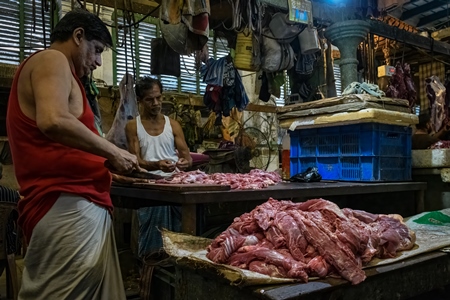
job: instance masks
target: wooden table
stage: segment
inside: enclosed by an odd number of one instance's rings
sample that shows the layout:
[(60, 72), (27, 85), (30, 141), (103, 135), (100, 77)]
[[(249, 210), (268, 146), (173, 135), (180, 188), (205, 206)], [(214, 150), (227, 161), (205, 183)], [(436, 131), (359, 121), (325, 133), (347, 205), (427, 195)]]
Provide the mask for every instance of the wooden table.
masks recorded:
[(450, 254), (434, 251), (394, 263), (382, 266), (365, 269), (367, 279), (358, 285), (352, 285), (344, 279), (331, 278), (303, 283), (244, 287), (231, 286), (229, 282), (218, 276), (214, 270), (194, 269), (177, 265), (175, 293), (175, 300), (188, 300), (192, 299), (203, 300), (232, 300), (239, 299), (254, 300), (258, 299), (273, 300), (327, 300), (331, 299), (358, 300), (377, 300), (406, 299), (450, 284)]
[(349, 182), (328, 182), (306, 183), (291, 183), (287, 182), (278, 184), (261, 190), (240, 190), (218, 191), (184, 191), (178, 188), (173, 190), (168, 190), (166, 186), (164, 190), (127, 186), (113, 185), (111, 189), (111, 196), (113, 203), (116, 207), (136, 209), (144, 207), (167, 205), (180, 205), (182, 209), (182, 232), (197, 236), (198, 230), (199, 209), (203, 204), (248, 201), (264, 201), (272, 197), (279, 200), (284, 199), (323, 197), (331, 196), (404, 192), (414, 191), (415, 197), (416, 213), (423, 212), (424, 202), (424, 194), (427, 184), (423, 182), (405, 182), (373, 183)]

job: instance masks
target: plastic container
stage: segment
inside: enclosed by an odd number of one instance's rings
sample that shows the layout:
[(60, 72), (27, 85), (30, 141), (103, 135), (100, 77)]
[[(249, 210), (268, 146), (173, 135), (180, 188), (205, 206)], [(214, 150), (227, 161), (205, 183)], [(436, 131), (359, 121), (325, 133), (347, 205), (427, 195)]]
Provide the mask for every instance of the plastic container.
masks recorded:
[(290, 178), (290, 137), (288, 133), (286, 133), (283, 138), (282, 141), (282, 179), (285, 180), (289, 180)]
[(372, 123), (364, 124), (349, 125), (312, 129), (298, 130), (291, 132), (290, 170), (292, 175), (303, 172), (309, 167), (317, 167), (323, 179), (351, 181), (400, 181), (411, 180), (411, 127)]
[(256, 71), (252, 64), (253, 52), (252, 33), (247, 33), (241, 32), (237, 34), (236, 48), (235, 51), (234, 62), (233, 62), (236, 69), (244, 70), (249, 71)]
[(313, 54), (321, 50), (319, 40), (317, 29), (314, 27), (307, 26), (299, 35), (298, 34), (301, 53), (306, 55), (309, 54)]

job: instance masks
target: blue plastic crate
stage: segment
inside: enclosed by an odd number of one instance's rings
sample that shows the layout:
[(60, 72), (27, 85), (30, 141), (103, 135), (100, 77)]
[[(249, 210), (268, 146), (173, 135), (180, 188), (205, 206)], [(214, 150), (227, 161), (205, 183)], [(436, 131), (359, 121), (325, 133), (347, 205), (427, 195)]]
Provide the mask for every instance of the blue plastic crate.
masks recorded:
[(400, 181), (411, 180), (411, 128), (403, 126), (390, 125), (374, 123), (366, 123), (364, 124), (349, 125), (312, 129), (298, 130), (290, 132), (291, 140), (291, 175), (303, 172), (309, 167), (317, 167), (323, 179), (334, 180), (359, 181)]

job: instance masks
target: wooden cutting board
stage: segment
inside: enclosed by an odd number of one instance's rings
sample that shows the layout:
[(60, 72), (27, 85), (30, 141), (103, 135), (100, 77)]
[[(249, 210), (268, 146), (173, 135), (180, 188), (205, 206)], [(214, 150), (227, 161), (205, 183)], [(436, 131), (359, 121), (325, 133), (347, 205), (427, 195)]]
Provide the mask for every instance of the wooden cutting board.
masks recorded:
[(178, 192), (193, 191), (226, 191), (231, 189), (229, 185), (203, 184), (167, 184), (147, 183), (134, 183), (133, 186), (138, 187), (157, 190), (174, 191)]

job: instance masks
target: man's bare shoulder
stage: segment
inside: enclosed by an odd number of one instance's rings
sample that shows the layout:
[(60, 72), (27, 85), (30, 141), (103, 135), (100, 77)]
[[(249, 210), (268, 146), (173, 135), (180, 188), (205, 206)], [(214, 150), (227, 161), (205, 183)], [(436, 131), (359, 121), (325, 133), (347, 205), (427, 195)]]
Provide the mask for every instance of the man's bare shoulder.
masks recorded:
[(169, 117), (168, 117), (170, 121), (170, 123), (172, 127), (176, 126), (181, 127), (180, 123), (176, 120)]
[(46, 68), (53, 66), (57, 66), (60, 68), (69, 67), (68, 61), (66, 57), (62, 52), (55, 50), (51, 49), (47, 49), (47, 50), (39, 52), (30, 57), (26, 65), (28, 67), (41, 67)]

